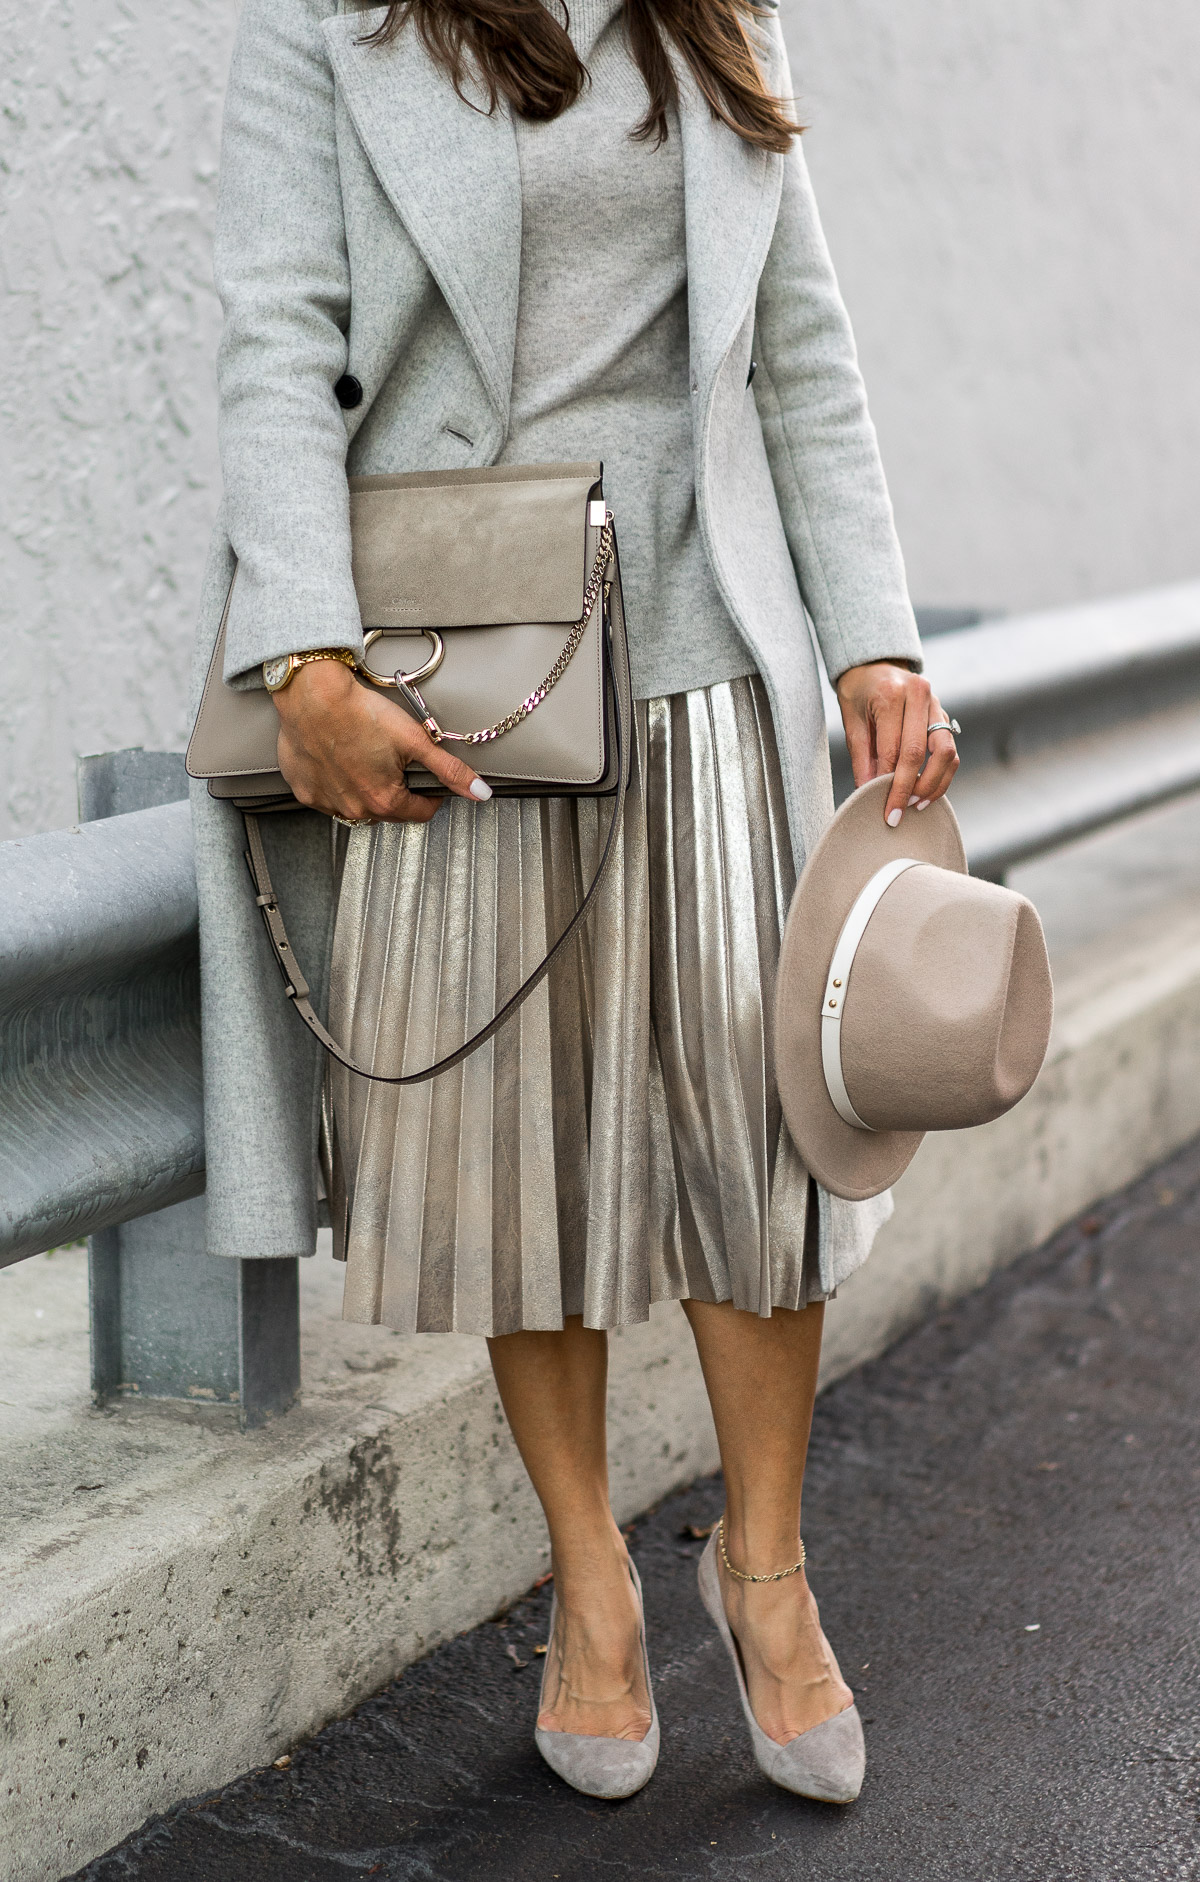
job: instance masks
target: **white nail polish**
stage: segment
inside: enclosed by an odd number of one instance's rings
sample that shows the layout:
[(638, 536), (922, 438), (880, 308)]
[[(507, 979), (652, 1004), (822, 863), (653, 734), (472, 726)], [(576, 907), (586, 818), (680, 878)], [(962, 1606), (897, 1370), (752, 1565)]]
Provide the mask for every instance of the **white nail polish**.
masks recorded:
[(920, 800), (917, 794), (913, 793), (909, 798), (907, 807), (911, 807), (918, 804)]
[(918, 811), (922, 811), (928, 808), (929, 804), (932, 800), (924, 799), (918, 801), (916, 807)]
[(493, 794), (491, 786), (481, 778), (475, 778), (469, 788), (470, 793), (476, 800), (485, 801), (491, 798)]
[(889, 827), (894, 828), (898, 826), (901, 820), (903, 812), (898, 806), (889, 813), (886, 820)]

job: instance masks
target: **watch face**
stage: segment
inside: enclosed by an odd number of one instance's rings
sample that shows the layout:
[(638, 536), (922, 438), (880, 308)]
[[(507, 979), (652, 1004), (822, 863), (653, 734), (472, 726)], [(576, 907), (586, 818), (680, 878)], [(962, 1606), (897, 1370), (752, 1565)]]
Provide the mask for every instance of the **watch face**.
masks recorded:
[(292, 656), (286, 655), (263, 663), (264, 682), (268, 690), (278, 690), (290, 676), (292, 665)]

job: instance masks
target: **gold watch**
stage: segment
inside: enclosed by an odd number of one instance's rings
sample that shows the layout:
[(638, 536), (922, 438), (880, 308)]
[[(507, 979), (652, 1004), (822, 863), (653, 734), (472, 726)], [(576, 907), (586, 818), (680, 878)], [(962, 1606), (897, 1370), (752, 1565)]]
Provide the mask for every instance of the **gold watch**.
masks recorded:
[(275, 693), (287, 686), (300, 666), (310, 662), (333, 659), (355, 669), (357, 663), (356, 656), (348, 648), (324, 648), (280, 656), (262, 663), (263, 680), (268, 692)]

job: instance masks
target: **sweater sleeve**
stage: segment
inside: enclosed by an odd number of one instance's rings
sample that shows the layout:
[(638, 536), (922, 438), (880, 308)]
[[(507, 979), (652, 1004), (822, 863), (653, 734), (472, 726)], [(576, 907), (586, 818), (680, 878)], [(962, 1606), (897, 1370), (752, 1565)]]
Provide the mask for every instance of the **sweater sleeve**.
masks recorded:
[[(800, 142), (796, 138), (787, 156), (777, 223), (757, 296), (755, 350), (759, 367), (754, 384), (766, 448), (792, 558), (828, 673), (833, 681), (850, 666), (887, 658), (921, 665), (921, 650), (892, 512), (848, 318), (829, 257)], [(785, 87), (790, 92), (785, 54), (777, 41)]]
[(225, 112), (215, 248), (215, 275), (226, 318), (218, 356), (219, 436), (228, 532), (238, 563), (227, 628), (226, 679), (254, 684), (263, 659), (331, 644), (361, 649), (362, 629), (351, 573), (345, 422), (332, 388), (346, 369), (350, 284), (336, 145), (333, 83), (320, 27), (330, 0), (246, 0), (236, 40)]

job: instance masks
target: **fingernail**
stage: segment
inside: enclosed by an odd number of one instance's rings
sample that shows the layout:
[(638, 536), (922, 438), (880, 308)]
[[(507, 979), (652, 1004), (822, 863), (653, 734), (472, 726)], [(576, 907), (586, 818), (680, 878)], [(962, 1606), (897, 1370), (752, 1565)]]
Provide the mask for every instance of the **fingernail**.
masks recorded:
[(922, 811), (929, 807), (929, 803), (933, 800), (922, 799), (917, 802), (916, 807), (918, 811)]
[(889, 813), (886, 820), (889, 827), (895, 828), (900, 823), (903, 813), (901, 808), (897, 807)]
[(472, 782), (469, 788), (470, 793), (476, 800), (485, 801), (491, 798), (493, 794), (491, 786), (481, 778), (476, 777)]
[(919, 803), (918, 795), (914, 793), (909, 798), (907, 807), (911, 807)]

